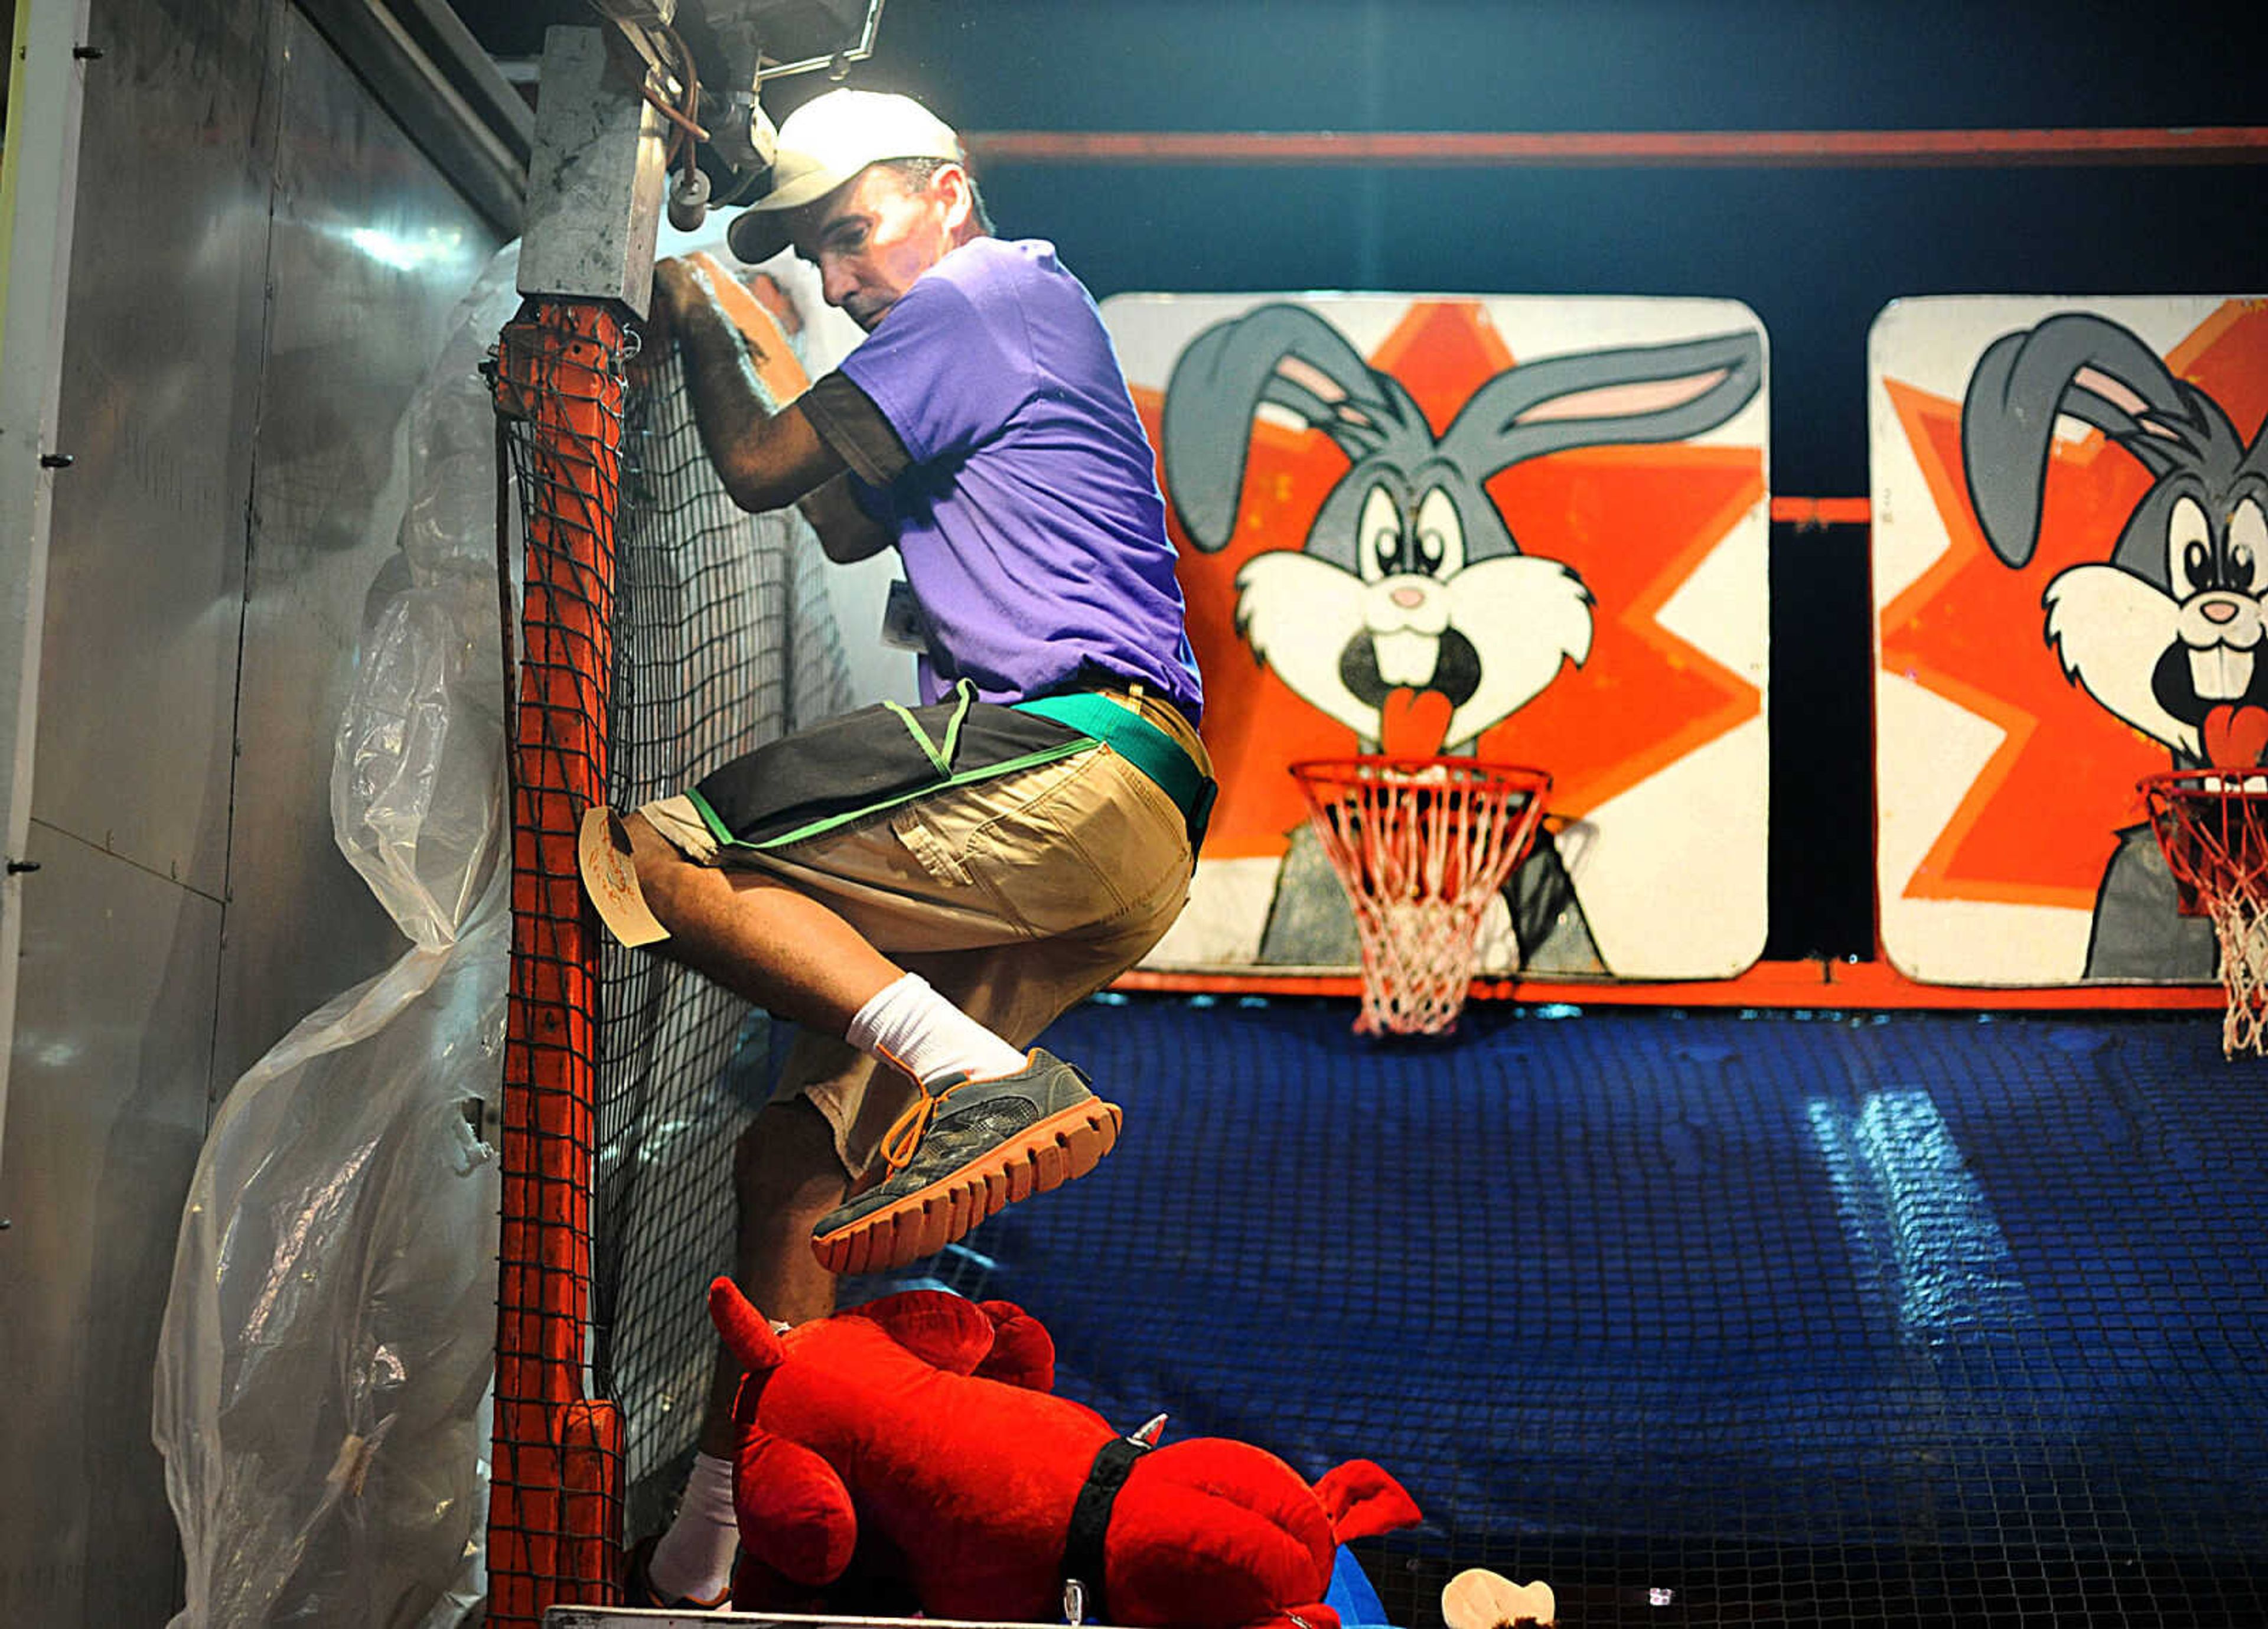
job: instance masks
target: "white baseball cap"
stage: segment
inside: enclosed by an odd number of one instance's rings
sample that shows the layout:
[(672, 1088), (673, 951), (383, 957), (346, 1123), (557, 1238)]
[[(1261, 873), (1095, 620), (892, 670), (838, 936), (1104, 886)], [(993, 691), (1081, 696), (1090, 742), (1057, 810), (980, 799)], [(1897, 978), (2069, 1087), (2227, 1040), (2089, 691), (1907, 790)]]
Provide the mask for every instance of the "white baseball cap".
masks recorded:
[(953, 129), (909, 97), (843, 88), (828, 92), (800, 106), (779, 126), (770, 192), (740, 212), (726, 233), (733, 253), (745, 263), (768, 260), (788, 245), (786, 213), (827, 195), (873, 163), (900, 158), (932, 158), (962, 162), (962, 150)]

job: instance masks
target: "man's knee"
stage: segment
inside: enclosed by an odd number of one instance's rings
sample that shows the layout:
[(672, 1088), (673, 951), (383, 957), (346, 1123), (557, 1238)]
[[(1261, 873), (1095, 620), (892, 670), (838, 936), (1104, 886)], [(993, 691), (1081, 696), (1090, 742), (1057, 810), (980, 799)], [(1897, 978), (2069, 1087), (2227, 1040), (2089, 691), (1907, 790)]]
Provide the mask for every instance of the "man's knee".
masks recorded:
[(735, 886), (718, 865), (691, 854), (641, 812), (635, 811), (621, 818), (630, 843), (630, 856), (642, 903), (674, 941), (657, 947), (666, 954), (700, 967), (699, 947), (711, 939), (718, 923), (728, 916), (735, 897)]
[(630, 840), (632, 863), (638, 886), (650, 908), (668, 925), (668, 907), (684, 885), (688, 873), (696, 869), (695, 863), (665, 837), (641, 813), (634, 811), (622, 817), (622, 827)]

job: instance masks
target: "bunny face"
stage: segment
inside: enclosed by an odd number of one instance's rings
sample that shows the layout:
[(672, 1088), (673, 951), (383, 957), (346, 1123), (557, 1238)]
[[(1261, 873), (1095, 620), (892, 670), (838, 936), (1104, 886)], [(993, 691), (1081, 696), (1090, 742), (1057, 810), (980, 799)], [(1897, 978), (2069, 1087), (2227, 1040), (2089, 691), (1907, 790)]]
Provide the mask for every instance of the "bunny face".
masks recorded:
[(1591, 643), (1591, 596), (1573, 572), (1557, 562), (1521, 556), (1500, 556), (1436, 577), (1403, 571), (1370, 581), (1308, 551), (1276, 550), (1253, 557), (1238, 575), (1237, 628), (1254, 650), (1300, 697), (1351, 728), (1370, 747), (1383, 741), (1388, 700), (1398, 689), (1438, 696), (1448, 707), (1441, 740), (1453, 748), (1462, 746), (1540, 694), (1566, 662), (1586, 660)]
[(2263, 630), (2262, 595), (2268, 588), (2268, 483), (2257, 470), (2217, 470), (2209, 465), (2170, 475), (2155, 486), (2130, 520), (2113, 557), (2114, 563), (2151, 581), (2161, 572), (2177, 608), (2173, 638), (2154, 673), (2153, 692), (2170, 715), (2194, 727), (2216, 704), (2268, 704), (2268, 665), (2256, 660)]
[(1517, 546), (1496, 508), (1462, 472), (1434, 453), (1429, 439), (1425, 449), (1405, 462), (1395, 453), (1375, 454), (1352, 468), (1325, 501), (1309, 534), (1307, 550), (1373, 583), (1392, 576), (1416, 576), (1436, 579), (1453, 576), (1468, 564), (1517, 554)]
[[(1447, 586), (1464, 572), (1468, 557), (1464, 523), (1450, 489), (1440, 483), (1439, 470), (1420, 469), (1410, 475), (1375, 458), (1370, 468), (1343, 483), (1327, 504), (1310, 535), (1310, 558), (1351, 572), (1363, 587), (1359, 608), (1366, 644), (1349, 647), (1343, 670), (1366, 651), (1370, 672), (1362, 684), (1349, 672), (1349, 689), (1373, 691), (1368, 704), (1377, 707), (1388, 687), (1427, 687), (1440, 665), (1440, 642), (1453, 623)], [(1461, 634), (1455, 648), (1468, 671), (1453, 678), (1469, 695), (1477, 676), (1471, 644)], [(1498, 552), (1511, 552), (1507, 537)]]
[(2268, 661), (2261, 660), (2264, 595), (2268, 595), (2268, 441), (2247, 446), (2220, 407), (2197, 387), (2179, 379), (2132, 332), (2099, 316), (2073, 313), (1999, 339), (1980, 357), (1962, 408), (1964, 460), (1971, 498), (1992, 549), (2010, 566), (2024, 564), (2035, 548), (2054, 420), (2064, 414), (2099, 428), (2157, 477), (2123, 526), (2107, 564), (2080, 565), (2059, 573), (2046, 590), (2047, 635), (2068, 674), (2109, 711), (2192, 764), (2202, 760), (2201, 726), (2216, 707), (2268, 706)]
[(1397, 692), (1431, 698), (1447, 748), (1467, 750), (1480, 733), (1535, 698), (1570, 661), (1580, 665), (1590, 652), (1592, 595), (1568, 567), (1524, 555), (1484, 484), (1507, 466), (1548, 452), (1587, 446), (1682, 439), (1725, 422), (1753, 396), (1761, 380), (1762, 347), (1753, 334), (1554, 357), (1505, 371), (1476, 390), (1440, 439), (1400, 381), (1370, 368), (1339, 334), (1306, 307), (1272, 304), (1204, 331), (1177, 358), (1166, 394), (1162, 441), (1167, 487), (1185, 534), (1201, 550), (1222, 548), (1234, 522), (1254, 413), (1263, 403), (1293, 412), (1345, 451), (1351, 465), (1322, 504), (1300, 549), (1258, 555), (1238, 575), (1237, 626), (1259, 658), (1306, 701), (1352, 728), (1367, 749), (1383, 743)]
[(1591, 643), (1590, 597), (1575, 574), (1555, 563), (1522, 557), (1494, 506), (1454, 467), (1432, 454), (1429, 436), (1425, 453), (1403, 463), (1393, 455), (1374, 456), (1348, 473), (1320, 510), (1304, 549), (1263, 555), (1239, 575), (1238, 624), (1256, 653), (1307, 701), (1374, 744), (1382, 741), (1387, 699), (1397, 689), (1435, 693), (1449, 704), (1444, 741), (1460, 746), (1541, 692), (1566, 660), (1586, 660)]

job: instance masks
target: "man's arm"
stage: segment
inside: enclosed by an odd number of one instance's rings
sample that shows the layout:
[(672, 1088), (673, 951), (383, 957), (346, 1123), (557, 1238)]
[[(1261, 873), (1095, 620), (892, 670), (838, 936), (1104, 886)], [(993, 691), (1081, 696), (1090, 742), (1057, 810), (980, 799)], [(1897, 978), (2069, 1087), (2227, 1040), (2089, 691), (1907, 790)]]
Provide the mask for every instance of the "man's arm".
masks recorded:
[(869, 557), (891, 546), (895, 541), (889, 531), (861, 508), (850, 489), (850, 477), (847, 473), (827, 481), (799, 500), (798, 508), (817, 533), (827, 558), (838, 564), (851, 564)]
[(666, 259), (654, 268), (655, 294), (684, 358), (688, 386), (703, 444), (729, 496), (744, 510), (761, 512), (782, 508), (828, 483), (847, 468), (843, 459), (823, 440), (795, 403), (775, 414), (769, 409), (742, 335), (718, 306), (703, 275), (679, 261)]

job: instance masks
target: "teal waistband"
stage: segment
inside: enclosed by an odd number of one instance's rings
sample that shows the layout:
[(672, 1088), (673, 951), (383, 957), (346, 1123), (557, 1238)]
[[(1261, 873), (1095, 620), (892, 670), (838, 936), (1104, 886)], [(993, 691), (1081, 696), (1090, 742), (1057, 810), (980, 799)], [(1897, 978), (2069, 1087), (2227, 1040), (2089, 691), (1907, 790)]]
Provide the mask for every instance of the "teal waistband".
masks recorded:
[(1201, 844), (1217, 791), (1217, 783), (1204, 775), (1175, 739), (1137, 711), (1095, 692), (1069, 692), (1012, 704), (1020, 710), (1049, 718), (1113, 748), (1160, 787), (1182, 812), (1188, 822), (1193, 849)]

